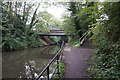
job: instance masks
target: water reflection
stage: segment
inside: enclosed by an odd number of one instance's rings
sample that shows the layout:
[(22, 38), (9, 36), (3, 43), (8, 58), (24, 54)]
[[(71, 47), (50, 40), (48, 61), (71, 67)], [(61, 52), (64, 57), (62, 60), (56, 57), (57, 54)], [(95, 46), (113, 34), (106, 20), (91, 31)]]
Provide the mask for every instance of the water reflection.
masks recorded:
[[(2, 77), (5, 78), (35, 78), (43, 69), (53, 57), (55, 54), (59, 49), (59, 47), (55, 46), (46, 46), (48, 47), (41, 48), (37, 48), (26, 50), (21, 51), (9, 52), (4, 52), (2, 56), (3, 59), (2, 62), (3, 60), (2, 64), (3, 62), (2, 68), (3, 72), (2, 70)], [(55, 64), (52, 64), (50, 67), (50, 73), (52, 73), (53, 69), (55, 66)]]

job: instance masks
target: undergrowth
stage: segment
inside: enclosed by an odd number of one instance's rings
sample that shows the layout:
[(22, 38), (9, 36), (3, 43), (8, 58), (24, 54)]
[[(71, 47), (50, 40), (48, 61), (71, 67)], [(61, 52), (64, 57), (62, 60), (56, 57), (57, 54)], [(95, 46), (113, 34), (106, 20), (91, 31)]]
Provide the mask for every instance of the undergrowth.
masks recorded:
[[(64, 77), (65, 68), (65, 64), (62, 62), (60, 62), (59, 65), (59, 74), (55, 74), (53, 78), (53, 80), (62, 80)], [(58, 72), (57, 70), (56, 73)]]

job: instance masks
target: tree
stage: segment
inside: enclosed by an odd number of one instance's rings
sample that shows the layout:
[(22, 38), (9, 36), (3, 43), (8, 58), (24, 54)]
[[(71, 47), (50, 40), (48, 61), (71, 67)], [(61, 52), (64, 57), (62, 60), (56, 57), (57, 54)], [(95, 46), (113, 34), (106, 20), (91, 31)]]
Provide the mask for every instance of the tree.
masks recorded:
[(16, 2), (13, 1), (9, 2), (1, 2), (2, 8), (3, 15), (2, 16), (2, 38), (3, 36), (2, 40), (3, 44), (2, 45), (3, 51), (6, 50), (14, 50), (23, 49), (27, 47), (27, 43), (26, 42), (28, 41), (25, 41), (29, 38), (26, 36), (29, 36), (30, 31), (32, 27), (36, 22), (33, 21), (35, 21), (35, 17), (37, 10), (39, 6), (38, 4), (38, 6), (34, 12), (33, 16), (31, 20), (31, 22), (29, 25), (29, 18), (31, 18), (30, 14), (32, 14), (31, 12), (34, 2), (33, 4), (28, 2)]
[(88, 9), (87, 8), (87, 4), (84, 4), (75, 2), (72, 2), (67, 4), (68, 6), (68, 11), (67, 15), (64, 16), (64, 20), (63, 25), (64, 28), (66, 33), (73, 33), (71, 34), (79, 33), (75, 35), (74, 38), (73, 37), (71, 42), (76, 41), (78, 42), (79, 38), (88, 30), (88, 26), (90, 23), (90, 21), (88, 19), (88, 12), (84, 10)]
[[(91, 71), (92, 75), (94, 75), (94, 77), (105, 78), (114, 78), (119, 79), (119, 75), (120, 73), (119, 69), (120, 65), (119, 66), (120, 53), (119, 55), (120, 51), (119, 52), (120, 48), (120, 37), (119, 33), (120, 35), (119, 29), (120, 31), (120, 19), (119, 21), (120, 15), (119, 10), (120, 6), (120, 2), (116, 2), (114, 3), (110, 2), (107, 2), (103, 3), (99, 3), (95, 4), (92, 8), (94, 10), (88, 10), (93, 14), (91, 15), (96, 15), (94, 16), (89, 17), (91, 18), (92, 24), (90, 25), (95, 27), (92, 27), (91, 29), (93, 33), (93, 36), (90, 38), (92, 39), (95, 46), (97, 46), (96, 50), (95, 51), (94, 56), (93, 58), (95, 62), (94, 61), (94, 66), (93, 68), (89, 68), (90, 72)], [(94, 21), (92, 21), (92, 17), (93, 17), (97, 20), (96, 24)], [(96, 26), (94, 26), (95, 24)]]
[(37, 16), (37, 19), (39, 23), (37, 23), (34, 27), (35, 30), (43, 33), (48, 33), (49, 31), (49, 29), (56, 29), (57, 27), (57, 29), (61, 27), (61, 23), (62, 24), (60, 20), (56, 18), (51, 14), (46, 11), (42, 12), (39, 12)]

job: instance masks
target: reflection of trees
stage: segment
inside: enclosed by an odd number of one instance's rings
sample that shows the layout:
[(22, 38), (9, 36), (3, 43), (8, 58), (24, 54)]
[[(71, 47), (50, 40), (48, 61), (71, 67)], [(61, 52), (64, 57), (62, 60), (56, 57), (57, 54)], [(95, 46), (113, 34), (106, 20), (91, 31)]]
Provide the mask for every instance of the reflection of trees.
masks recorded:
[[(36, 74), (37, 75), (38, 75), (48, 63), (50, 60), (50, 58), (51, 60), (56, 52), (55, 51), (55, 50), (58, 51), (58, 47), (57, 49), (56, 46), (48, 46), (46, 47), (36, 48), (28, 50), (19, 51), (11, 52), (11, 55), (10, 52), (6, 52), (9, 54), (4, 53), (3, 56), (3, 77), (6, 77), (4, 76), (9, 77), (16, 78), (20, 77), (21, 78), (25, 78), (26, 76), (29, 77), (30, 79), (30, 77), (34, 78)], [(24, 66), (28, 66), (28, 76), (26, 74), (26, 67)], [(35, 62), (32, 62), (33, 61)]]
[(29, 60), (29, 62), (28, 60), (25, 66), (25, 73), (27, 78), (35, 78), (43, 69), (48, 63), (50, 61), (42, 61), (41, 59), (40, 63), (42, 63), (40, 65), (35, 62), (37, 61), (32, 60), (34, 61)]
[[(27, 66), (28, 66), (28, 68), (26, 67), (26, 71), (25, 69), (26, 73), (27, 78), (35, 78), (34, 73), (35, 75), (36, 71), (34, 67), (36, 66), (31, 64), (32, 61), (29, 60), (27, 63), (28, 64), (24, 66)], [(33, 61), (34, 63), (35, 65), (35, 61)], [(27, 74), (28, 72), (28, 76)]]

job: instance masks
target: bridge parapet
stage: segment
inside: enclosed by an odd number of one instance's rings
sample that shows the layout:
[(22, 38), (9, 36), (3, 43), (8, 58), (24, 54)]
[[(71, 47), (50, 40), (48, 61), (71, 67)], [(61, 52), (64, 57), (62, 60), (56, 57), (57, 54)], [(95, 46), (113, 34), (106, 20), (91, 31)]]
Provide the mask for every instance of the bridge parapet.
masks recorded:
[(58, 33), (41, 33), (38, 35), (43, 36), (68, 36), (72, 34), (70, 34)]
[(57, 29), (53, 29), (49, 30), (51, 32), (47, 33), (41, 33), (38, 35), (43, 36), (71, 36), (71, 34), (65, 34), (64, 30), (62, 29), (63, 30)]
[(49, 31), (52, 33), (64, 33), (64, 30), (63, 29), (59, 30), (61, 29), (50, 29)]

